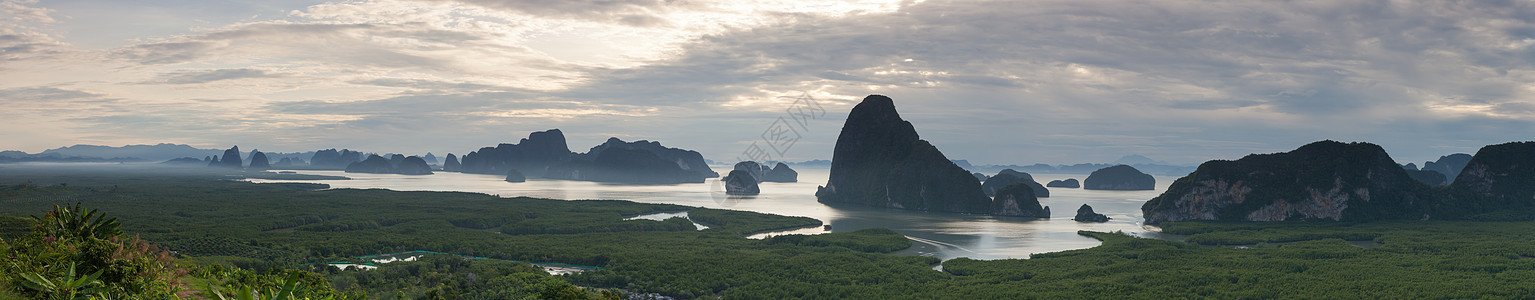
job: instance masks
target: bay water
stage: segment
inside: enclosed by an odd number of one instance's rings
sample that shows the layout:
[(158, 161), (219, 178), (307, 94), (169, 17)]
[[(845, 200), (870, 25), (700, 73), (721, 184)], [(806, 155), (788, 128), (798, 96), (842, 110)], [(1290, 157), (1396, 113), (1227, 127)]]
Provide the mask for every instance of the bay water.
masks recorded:
[[(726, 196), (718, 177), (702, 183), (659, 185), (634, 185), (562, 180), (531, 179), (519, 183), (505, 182), (503, 176), (442, 172), (431, 175), (412, 175), (347, 173), (340, 171), (294, 170), (301, 174), (344, 176), (352, 180), (273, 180), (251, 179), (250, 182), (308, 182), (328, 184), (333, 188), (377, 188), (404, 191), (455, 191), (484, 193), (507, 197), (521, 196), (570, 200), (605, 199), (751, 211), (790, 216), (803, 216), (817, 219), (830, 226), (761, 234), (752, 238), (781, 234), (809, 234), (850, 231), (868, 228), (889, 228), (905, 235), (914, 242), (913, 247), (895, 254), (932, 256), (945, 260), (960, 257), (981, 259), (1029, 258), (1030, 254), (1088, 248), (1098, 245), (1099, 241), (1077, 234), (1079, 230), (1119, 232), (1150, 238), (1168, 238), (1149, 226), (1144, 226), (1140, 208), (1142, 204), (1164, 191), (1176, 177), (1156, 176), (1156, 189), (1151, 191), (1108, 191), (1050, 187), (1050, 196), (1039, 201), (1052, 209), (1052, 218), (1044, 219), (937, 212), (925, 212), (844, 204), (830, 205), (817, 202), (814, 194), (817, 187), (826, 183), (830, 170), (823, 168), (799, 168), (799, 181), (792, 183), (762, 182), (760, 196)], [(1113, 218), (1107, 223), (1085, 223), (1072, 220), (1078, 207), (1087, 203), (1097, 212)], [(1074, 178), (1084, 181), (1086, 174), (1031, 174), (1042, 184), (1052, 180)], [(729, 170), (731, 166), (712, 166), (717, 170)]]

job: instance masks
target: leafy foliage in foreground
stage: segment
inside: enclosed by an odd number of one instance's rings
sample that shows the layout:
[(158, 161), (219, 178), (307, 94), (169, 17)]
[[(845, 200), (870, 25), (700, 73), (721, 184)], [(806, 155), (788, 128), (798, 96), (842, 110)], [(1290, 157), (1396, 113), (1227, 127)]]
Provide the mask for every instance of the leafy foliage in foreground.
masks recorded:
[(167, 253), (135, 237), (129, 238), (122, 237), (115, 219), (109, 219), (98, 212), (83, 208), (78, 205), (65, 207), (56, 205), (41, 216), (33, 216), (32, 233), (16, 240), (0, 253), (0, 274), (9, 274), (0, 277), (16, 286), (10, 292), (26, 295), (36, 298), (67, 299), (97, 295), (117, 294), (164, 297), (176, 291), (176, 285), (184, 273)]

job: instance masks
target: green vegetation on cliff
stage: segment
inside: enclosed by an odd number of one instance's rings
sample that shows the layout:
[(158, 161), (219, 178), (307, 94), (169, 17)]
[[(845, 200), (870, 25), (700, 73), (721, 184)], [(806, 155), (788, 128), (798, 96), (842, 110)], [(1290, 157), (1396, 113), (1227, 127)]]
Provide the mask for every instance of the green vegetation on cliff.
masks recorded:
[(1270, 221), (1312, 219), (1350, 220), (1417, 219), (1428, 213), (1436, 194), (1429, 186), (1411, 178), (1382, 148), (1374, 144), (1322, 141), (1306, 145), (1289, 152), (1250, 155), (1234, 161), (1216, 160), (1204, 163), (1194, 172), (1175, 181), (1163, 194), (1148, 201), (1142, 208), (1148, 223), (1194, 220), (1252, 221)]

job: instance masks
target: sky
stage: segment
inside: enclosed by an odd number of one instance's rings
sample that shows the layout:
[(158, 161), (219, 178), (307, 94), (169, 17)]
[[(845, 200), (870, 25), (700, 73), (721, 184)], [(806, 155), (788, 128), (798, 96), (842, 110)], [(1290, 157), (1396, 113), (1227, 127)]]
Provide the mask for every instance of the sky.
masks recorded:
[[(529, 132), (560, 128), (578, 153), (613, 136), (700, 151), (709, 159), (733, 162), (755, 147), (783, 160), (829, 159), (845, 115), (864, 95), (881, 94), (893, 98), (902, 116), (950, 158), (978, 164), (1007, 164), (1107, 162), (1132, 153), (1180, 165), (1288, 150), (1317, 140), (1364, 141), (1382, 145), (1398, 162), (1421, 162), (1452, 153), (1473, 153), (1483, 145), (1535, 139), (1535, 1), (949, 1), (809, 0), (805, 1), (445, 0), (315, 1), (131, 0), (0, 0), (0, 149), (31, 152), (77, 144), (112, 145), (171, 143), (287, 152), (343, 147), (373, 152), (457, 154), (526, 137)], [(811, 101), (820, 111), (792, 113)]]

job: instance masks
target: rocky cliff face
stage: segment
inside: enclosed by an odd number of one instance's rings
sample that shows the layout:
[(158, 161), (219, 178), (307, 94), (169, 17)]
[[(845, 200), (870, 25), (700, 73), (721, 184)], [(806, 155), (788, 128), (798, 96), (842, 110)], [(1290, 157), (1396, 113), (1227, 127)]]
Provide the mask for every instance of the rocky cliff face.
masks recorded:
[(781, 162), (779, 162), (760, 179), (760, 181), (767, 182), (781, 182), (785, 183), (792, 182), (797, 182), (798, 173), (787, 165)]
[(1050, 211), (1048, 207), (1042, 207), (1037, 197), (1033, 196), (1033, 189), (1026, 184), (1020, 183), (1007, 186), (999, 190), (992, 203), (991, 214), (995, 215), (1046, 218), (1050, 218)]
[(344, 149), (340, 150), (332, 149), (318, 150), (310, 159), (310, 165), (319, 168), (334, 168), (338, 169), (347, 167), (352, 163), (359, 161), (361, 158), (361, 153)]
[(748, 173), (759, 180), (765, 176), (771, 169), (754, 161), (742, 161), (733, 165), (733, 170), (737, 170), (744, 171)]
[(558, 128), (546, 131), (533, 133), (516, 144), (501, 144), (496, 147), (485, 147), (459, 158), (449, 153), (444, 171), (458, 170), (465, 173), (506, 174), (511, 170), (516, 170), (528, 177), (541, 178), (648, 184), (700, 183), (706, 178), (719, 177), (706, 164), (701, 154), (695, 151), (664, 147), (658, 142), (645, 141), (627, 142), (613, 137), (584, 153), (569, 152), (564, 135)]
[(719, 174), (711, 169), (704, 160), (701, 154), (695, 151), (676, 148), (665, 147), (659, 142), (642, 140), (633, 142), (627, 142), (612, 136), (605, 143), (593, 147), (586, 153), (576, 155), (575, 159), (593, 160), (608, 148), (620, 148), (645, 151), (672, 163), (683, 170), (694, 173), (703, 178), (712, 178), (719, 177)]
[(405, 160), (406, 156), (401, 154), (392, 154), (388, 156), (390, 164), (395, 167), (398, 168), (404, 160)]
[(730, 172), (723, 179), (726, 193), (730, 195), (755, 195), (760, 194), (759, 180), (752, 176), (751, 172), (744, 170), (737, 169)]
[(460, 159), (461, 172), (498, 175), (506, 174), (508, 169), (516, 169), (528, 176), (537, 177), (544, 177), (547, 169), (552, 165), (570, 160), (574, 154), (569, 150), (563, 133), (558, 128), (545, 131), (531, 133), (528, 138), (521, 139), (517, 144), (500, 144), (495, 147), (485, 147), (465, 155)]
[(395, 168), (394, 173), (408, 175), (429, 175), (433, 174), (432, 169), (428, 163), (422, 158), (418, 156), (409, 156), (402, 159)]
[(558, 179), (647, 184), (703, 183), (706, 178), (694, 170), (685, 170), (675, 161), (665, 159), (648, 151), (624, 147), (609, 147), (597, 154), (594, 160), (574, 159), (549, 167), (546, 178)]
[(891, 99), (880, 95), (871, 95), (855, 106), (849, 114), (835, 145), (828, 184), (819, 188), (816, 194), (818, 201), (828, 203), (853, 203), (865, 205), (920, 210), (975, 213), (993, 213), (992, 200), (983, 193), (975, 177), (949, 160), (935, 147), (919, 138), (912, 124), (900, 118)]
[(1520, 208), (1535, 206), (1535, 142), (1515, 142), (1483, 147), (1468, 163), (1451, 185), (1451, 190), (1456, 192), (1456, 202), (1485, 209)]
[(1040, 198), (1047, 198), (1050, 194), (1048, 189), (1034, 180), (1030, 174), (1010, 169), (1004, 169), (995, 176), (991, 176), (983, 182), (981, 186), (984, 193), (989, 196), (994, 196), (998, 190), (1004, 187), (1020, 183), (1025, 184), (1034, 190), (1034, 194)]
[(1117, 165), (1098, 170), (1091, 173), (1083, 182), (1083, 188), (1091, 190), (1153, 190), (1155, 187), (1155, 180), (1153, 176), (1141, 172), (1133, 167), (1126, 165)]
[(263, 153), (258, 150), (253, 150), (251, 155), (251, 159), (249, 165), (248, 170), (266, 170), (271, 169), (270, 161), (268, 157)]
[(345, 169), (345, 172), (352, 173), (373, 173), (390, 174), (395, 173), (393, 167), (386, 158), (376, 155), (370, 155), (369, 157), (362, 161), (349, 164)]
[(243, 162), (240, 156), (240, 152), (238, 146), (233, 146), (233, 147), (225, 151), (219, 161), (219, 167), (234, 169), (243, 169)]
[(1444, 175), (1447, 180), (1455, 180), (1458, 176), (1473, 158), (1473, 156), (1465, 153), (1457, 153), (1448, 155), (1442, 156), (1437, 160), (1427, 162), (1422, 166), (1421, 170), (1426, 171), (1433, 171)]
[(1246, 221), (1276, 221), (1306, 219), (1349, 220), (1397, 219), (1418, 219), (1431, 203), (1433, 193), (1428, 186), (1410, 178), (1379, 146), (1367, 143), (1343, 143), (1332, 141), (1323, 141), (1306, 145), (1290, 152), (1250, 155), (1235, 161), (1216, 160), (1204, 163), (1194, 172), (1175, 181), (1167, 191), (1143, 205), (1142, 210), (1148, 224), (1172, 221), (1201, 220)]
[(753, 161), (743, 161), (738, 163), (733, 166), (733, 170), (741, 170), (749, 173), (760, 182), (797, 182), (798, 173), (785, 164), (780, 162), (771, 168)]
[(450, 153), (446, 156), (446, 160), (443, 167), (443, 171), (457, 172), (461, 170), (461, 164), (458, 158), (454, 154)]

